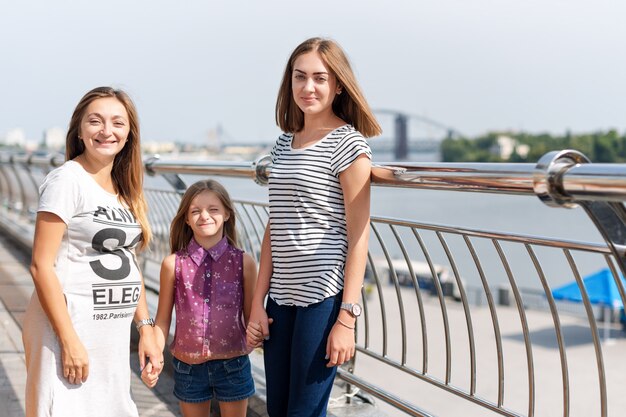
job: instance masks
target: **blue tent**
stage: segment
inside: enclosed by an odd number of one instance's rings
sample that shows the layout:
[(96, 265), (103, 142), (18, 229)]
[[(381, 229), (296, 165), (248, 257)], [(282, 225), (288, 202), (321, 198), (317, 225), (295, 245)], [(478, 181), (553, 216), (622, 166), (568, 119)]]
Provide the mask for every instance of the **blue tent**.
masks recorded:
[[(599, 304), (616, 309), (623, 308), (623, 304), (616, 282), (609, 268), (604, 269), (582, 278), (590, 300), (591, 304)], [(555, 299), (567, 300), (577, 302), (582, 302), (582, 297), (576, 281), (573, 282), (557, 288), (552, 291), (552, 294)], [(626, 288), (626, 280), (620, 275), (621, 282)]]

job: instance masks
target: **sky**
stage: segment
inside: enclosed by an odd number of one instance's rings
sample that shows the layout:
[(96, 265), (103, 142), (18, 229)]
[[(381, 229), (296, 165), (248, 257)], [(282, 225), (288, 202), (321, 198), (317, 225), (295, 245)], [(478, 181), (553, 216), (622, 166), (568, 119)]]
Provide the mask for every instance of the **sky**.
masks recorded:
[[(275, 100), (282, 73), (291, 51), (302, 41), (313, 36), (330, 37), (343, 45), (370, 106), (430, 118), (471, 137), (498, 130), (561, 134), (626, 128), (624, 101), (626, 93), (626, 2), (619, 0), (329, 0), (302, 2), (290, 0), (149, 0), (72, 1), (68, 0), (0, 0), (0, 138), (13, 128), (23, 128), (28, 139), (41, 140), (43, 130), (52, 127), (66, 128), (75, 105), (91, 87), (109, 85), (126, 90), (134, 100), (140, 113), (142, 140), (205, 143), (211, 132), (221, 125), (224, 140), (236, 142), (273, 142), (279, 133), (274, 116)], [(394, 131), (391, 116), (379, 113), (385, 137)]]

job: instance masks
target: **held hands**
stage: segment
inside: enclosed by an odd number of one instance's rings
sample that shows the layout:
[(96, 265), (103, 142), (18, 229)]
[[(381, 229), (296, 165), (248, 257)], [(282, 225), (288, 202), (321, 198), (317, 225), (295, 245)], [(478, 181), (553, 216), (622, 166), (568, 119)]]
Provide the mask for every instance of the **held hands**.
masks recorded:
[(355, 335), (354, 331), (355, 319), (347, 314), (340, 313), (338, 320), (335, 323), (328, 337), (326, 349), (326, 359), (328, 359), (327, 367), (339, 366), (348, 361), (355, 355)]
[(86, 382), (89, 374), (89, 360), (87, 351), (81, 341), (77, 337), (61, 344), (61, 362), (62, 360), (63, 377), (67, 379), (69, 383), (77, 385)]
[[(140, 336), (138, 347), (138, 354), (140, 363), (141, 377), (145, 384), (151, 388), (155, 386), (159, 375), (163, 369), (164, 362), (162, 349), (157, 345), (153, 330), (150, 326), (144, 326), (139, 330)], [(148, 361), (146, 364), (146, 357)]]
[(162, 369), (158, 371), (153, 367), (151, 362), (148, 362), (146, 366), (142, 370), (141, 374), (141, 378), (145, 385), (152, 389), (158, 381), (160, 373)]
[(273, 322), (273, 318), (268, 318), (266, 311), (262, 304), (258, 305), (253, 304), (246, 332), (247, 346), (250, 348), (255, 348), (260, 347), (263, 343), (263, 341), (269, 339), (269, 325)]

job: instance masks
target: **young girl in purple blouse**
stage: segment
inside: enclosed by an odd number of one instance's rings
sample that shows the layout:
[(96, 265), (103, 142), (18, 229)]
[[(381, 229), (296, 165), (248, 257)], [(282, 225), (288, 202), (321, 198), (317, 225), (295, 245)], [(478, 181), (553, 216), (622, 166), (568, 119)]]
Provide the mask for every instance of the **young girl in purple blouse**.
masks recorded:
[[(174, 338), (170, 346), (175, 374), (174, 394), (180, 401), (181, 413), (186, 417), (205, 416), (209, 414), (211, 399), (219, 401), (221, 415), (227, 417), (245, 416), (248, 398), (254, 394), (254, 384), (252, 378), (245, 332), (251, 306), (252, 294), (256, 281), (256, 265), (254, 259), (237, 247), (237, 240), (234, 209), (228, 194), (222, 185), (212, 180), (202, 180), (191, 185), (182, 197), (178, 211), (170, 226), (170, 243), (172, 254), (166, 257), (161, 265), (159, 302), (155, 322), (155, 336), (162, 349), (168, 339), (173, 306), (176, 312), (176, 322)], [(142, 371), (142, 380), (152, 388), (159, 378), (149, 365)]]

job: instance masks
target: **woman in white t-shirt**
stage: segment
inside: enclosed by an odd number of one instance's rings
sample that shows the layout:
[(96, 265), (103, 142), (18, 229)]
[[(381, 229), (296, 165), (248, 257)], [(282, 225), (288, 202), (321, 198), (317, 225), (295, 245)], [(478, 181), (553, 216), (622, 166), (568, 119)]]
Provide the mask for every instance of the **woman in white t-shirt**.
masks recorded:
[[(369, 229), (371, 151), (364, 138), (379, 135), (381, 131), (357, 83), (346, 56), (338, 44), (332, 40), (312, 38), (299, 45), (289, 57), (276, 103), (276, 120), (283, 132), (271, 152), (272, 168), (269, 180), (270, 217), (262, 245), (259, 273), (247, 332), (249, 346), (264, 346), (268, 414), (272, 417), (297, 415), (324, 416), (337, 366), (351, 359), (355, 351), (355, 323), (360, 311), (359, 299), (366, 263)], [(264, 298), (269, 295), (265, 308)]]
[(39, 189), (40, 198), (36, 223), (31, 268), (35, 289), (25, 315), (23, 333), (27, 364), (26, 417), (45, 416), (135, 417), (139, 414), (131, 397), (129, 356), (130, 326), (134, 317), (140, 332), (139, 354), (140, 366), (144, 367), (147, 356), (156, 369), (162, 366), (162, 354), (156, 345), (150, 324), (142, 277), (137, 265), (135, 250), (147, 248), (151, 237), (142, 185), (143, 177), (138, 119), (134, 104), (125, 92), (107, 87), (99, 87), (88, 92), (78, 104), (72, 116), (66, 140), (66, 162), (48, 174)]

